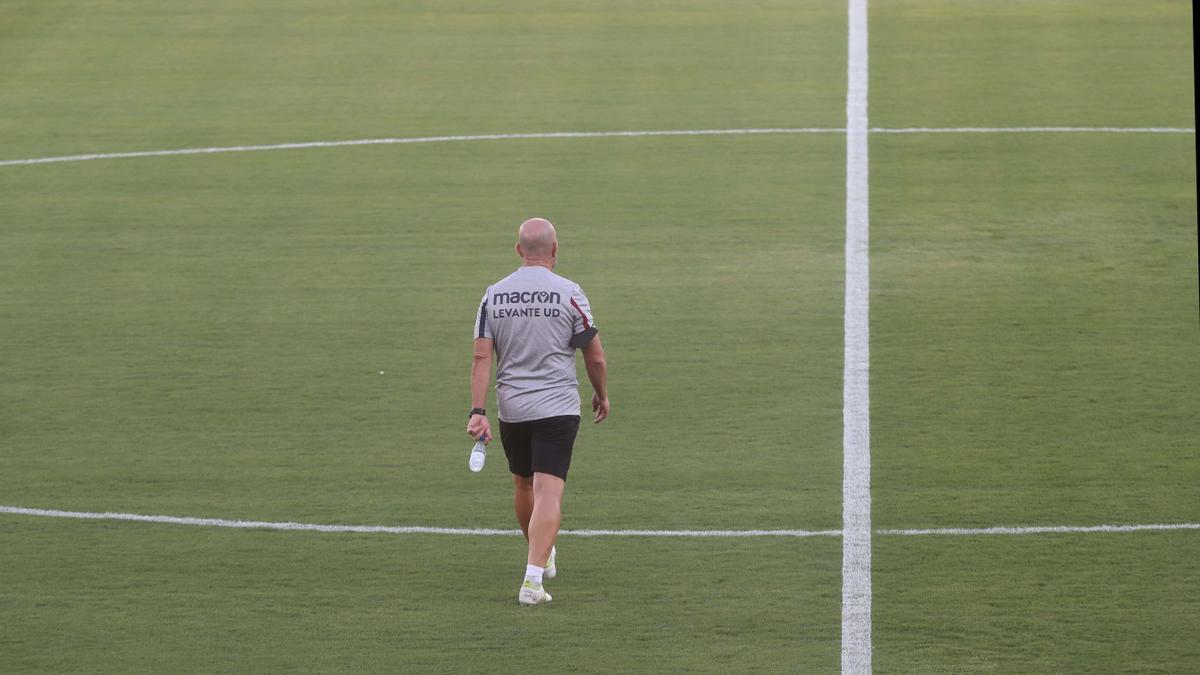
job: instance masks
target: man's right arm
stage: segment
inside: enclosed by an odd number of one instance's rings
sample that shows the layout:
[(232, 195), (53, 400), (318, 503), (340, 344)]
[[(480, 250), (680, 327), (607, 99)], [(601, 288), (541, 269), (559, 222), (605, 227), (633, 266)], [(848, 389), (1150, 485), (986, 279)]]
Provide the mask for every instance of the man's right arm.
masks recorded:
[(595, 414), (595, 423), (599, 423), (608, 417), (610, 406), (607, 393), (607, 367), (605, 355), (599, 336), (595, 334), (590, 341), (582, 348), (582, 352), (588, 377), (594, 390), (592, 403)]
[[(471, 372), (471, 401), (472, 409), (483, 409), (486, 404), (487, 392), (490, 384), (493, 348), (494, 341), (490, 338), (478, 338), (474, 341), (473, 358)], [(482, 435), (486, 443), (491, 436), (489, 419), (486, 415), (472, 414), (469, 419), (467, 431), (474, 438), (479, 439)]]
[[(487, 303), (490, 287), (481, 300), (475, 323), (473, 358), (471, 373), (471, 400), (472, 410), (485, 408), (487, 393), (491, 377), (491, 370), (494, 341), (487, 319)], [(467, 432), (475, 439), (483, 437), (486, 443), (491, 435), (489, 422), (487, 416), (472, 414), (469, 419)]]

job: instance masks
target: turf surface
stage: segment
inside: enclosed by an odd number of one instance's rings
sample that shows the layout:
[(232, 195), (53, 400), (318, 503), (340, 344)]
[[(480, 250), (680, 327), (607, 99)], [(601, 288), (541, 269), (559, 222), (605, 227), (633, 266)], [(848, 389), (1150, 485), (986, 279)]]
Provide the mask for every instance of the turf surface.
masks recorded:
[[(872, 405), (874, 516), (878, 527), (940, 527), (950, 520), (962, 526), (1196, 522), (1200, 516), (1198, 305), (1194, 135), (985, 134), (965, 136), (875, 136), (872, 140)], [(883, 672), (961, 672), (1172, 671), (1193, 669), (1199, 661), (1193, 638), (1200, 629), (1196, 531), (1145, 537), (1050, 536), (1043, 539), (875, 539), (875, 666)], [(1187, 3), (888, 3), (872, 3), (872, 124), (896, 127), (1015, 126), (1193, 126), (1190, 14)]]
[[(509, 487), (497, 447), (483, 475), (466, 472), (465, 417), (470, 324), (483, 287), (512, 270), (514, 226), (535, 213), (560, 224), (561, 271), (588, 291), (610, 356), (613, 419), (582, 430), (566, 500), (565, 528), (840, 528), (844, 136), (832, 135), (502, 141), (343, 148), (0, 167), (0, 505), (350, 524), (511, 527)], [(1199, 380), (1194, 135), (1084, 135), (872, 136), (872, 496), (878, 528), (1200, 521)], [(843, 3), (355, 3), (8, 2), (0, 4), (0, 160), (82, 153), (379, 137), (555, 131), (843, 126), (846, 16)], [(522, 563), (520, 539), (199, 530), (165, 525), (55, 521), (0, 514), (0, 671), (420, 670), (517, 672), (544, 657), (546, 668), (587, 671), (833, 671), (839, 666), (840, 539), (564, 539), (554, 606), (521, 614), (512, 602)], [(1190, 670), (1197, 662), (1200, 537), (1189, 531), (1006, 538), (875, 537), (875, 667), (883, 672)], [(1190, 7), (1185, 3), (878, 2), (871, 2), (871, 121), (873, 126), (1192, 126)]]
[[(188, 671), (395, 671), (524, 672), (531, 668), (591, 672), (731, 669), (830, 670), (836, 666), (840, 540), (660, 541), (572, 539), (560, 555), (561, 577), (551, 587), (558, 596), (549, 607), (519, 610), (514, 602), (524, 541), (512, 536), (499, 539), (274, 533), (8, 519), (0, 538), (7, 551), (4, 575), (21, 568), (20, 593), (4, 592), (5, 612), (17, 616), (0, 639), (6, 670), (157, 672)], [(691, 575), (670, 573), (700, 564), (705, 568), (704, 584)]]

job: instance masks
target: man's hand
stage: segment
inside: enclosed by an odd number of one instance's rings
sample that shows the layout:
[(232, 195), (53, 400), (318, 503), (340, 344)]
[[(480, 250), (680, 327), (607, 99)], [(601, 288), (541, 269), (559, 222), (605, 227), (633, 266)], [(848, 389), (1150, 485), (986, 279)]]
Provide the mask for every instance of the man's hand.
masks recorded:
[(607, 397), (602, 398), (597, 394), (593, 394), (592, 407), (595, 414), (595, 418), (594, 423), (599, 423), (606, 419), (610, 410), (610, 403)]
[(482, 434), (485, 444), (490, 442), (492, 435), (490, 429), (490, 424), (487, 416), (475, 414), (471, 416), (467, 428), (467, 432), (474, 440), (479, 440)]

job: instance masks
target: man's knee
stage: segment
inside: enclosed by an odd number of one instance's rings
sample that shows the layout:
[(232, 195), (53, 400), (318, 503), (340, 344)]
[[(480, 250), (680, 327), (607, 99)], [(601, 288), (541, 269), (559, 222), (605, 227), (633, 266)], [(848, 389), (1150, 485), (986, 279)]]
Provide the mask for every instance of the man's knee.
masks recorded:
[(551, 474), (541, 473), (535, 473), (532, 482), (533, 491), (538, 495), (561, 498), (565, 485), (565, 481), (561, 478)]
[(517, 490), (526, 491), (532, 491), (534, 487), (534, 480), (532, 476), (528, 477), (521, 476), (513, 474), (512, 479)]

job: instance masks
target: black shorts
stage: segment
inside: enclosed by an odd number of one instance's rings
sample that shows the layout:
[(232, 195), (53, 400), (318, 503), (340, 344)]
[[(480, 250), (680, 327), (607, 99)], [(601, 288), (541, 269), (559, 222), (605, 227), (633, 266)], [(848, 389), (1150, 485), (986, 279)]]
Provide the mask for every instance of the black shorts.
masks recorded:
[(511, 474), (531, 478), (535, 472), (550, 474), (566, 480), (580, 420), (579, 416), (558, 416), (529, 421), (512, 423), (500, 421), (500, 433)]

